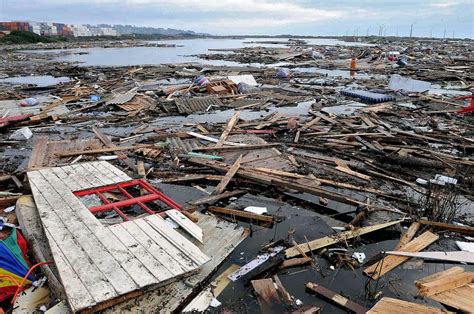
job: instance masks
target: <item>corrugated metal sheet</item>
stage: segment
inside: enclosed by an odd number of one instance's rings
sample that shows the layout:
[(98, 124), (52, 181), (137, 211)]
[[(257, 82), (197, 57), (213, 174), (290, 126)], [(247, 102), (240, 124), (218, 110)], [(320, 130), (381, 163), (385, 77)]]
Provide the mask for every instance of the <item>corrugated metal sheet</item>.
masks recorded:
[(106, 102), (106, 105), (117, 104), (123, 104), (129, 101), (137, 94), (138, 88), (139, 87), (135, 87), (125, 93), (116, 95), (111, 99)]
[(182, 139), (178, 137), (171, 137), (167, 139), (170, 143), (170, 150), (172, 154), (184, 154), (189, 152), (196, 148), (200, 147), (197, 140), (193, 139), (180, 140)]
[(219, 107), (224, 105), (218, 98), (214, 97), (198, 97), (196, 98), (179, 98), (175, 99), (175, 103), (178, 109), (179, 113), (183, 114), (191, 114), (196, 112), (205, 111), (211, 106), (215, 106)]
[(361, 99), (363, 101), (369, 103), (379, 103), (384, 102), (391, 101), (395, 100), (395, 97), (388, 95), (378, 93), (374, 93), (366, 91), (360, 90), (354, 90), (350, 89), (348, 90), (344, 90), (341, 92), (343, 95)]

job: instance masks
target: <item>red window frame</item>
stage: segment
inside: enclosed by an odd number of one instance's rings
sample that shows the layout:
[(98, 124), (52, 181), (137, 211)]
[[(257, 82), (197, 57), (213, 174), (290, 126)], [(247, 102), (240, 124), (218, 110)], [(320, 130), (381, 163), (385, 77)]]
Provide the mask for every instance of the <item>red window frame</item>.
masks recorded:
[[(164, 203), (173, 209), (181, 210), (182, 206), (154, 187), (146, 181), (142, 179), (137, 179), (131, 181), (121, 182), (116, 184), (92, 188), (74, 192), (74, 196), (81, 197), (91, 195), (97, 195), (104, 205), (94, 206), (89, 209), (93, 214), (104, 211), (112, 210), (116, 211), (119, 216), (126, 221), (131, 220), (119, 209), (128, 206), (138, 205), (150, 215), (158, 214), (162, 216), (167, 215), (163, 212), (155, 212), (144, 203), (158, 200)], [(118, 190), (128, 199), (115, 202), (109, 201), (102, 193), (111, 191)], [(150, 194), (143, 195), (138, 197), (134, 197), (124, 189), (124, 188), (138, 186), (145, 190)]]

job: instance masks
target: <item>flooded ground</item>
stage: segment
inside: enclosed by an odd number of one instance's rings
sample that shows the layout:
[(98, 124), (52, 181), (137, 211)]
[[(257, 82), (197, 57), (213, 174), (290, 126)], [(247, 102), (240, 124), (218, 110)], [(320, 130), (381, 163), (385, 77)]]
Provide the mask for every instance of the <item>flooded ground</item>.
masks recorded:
[[(283, 44), (264, 43), (270, 39), (266, 38), (221, 39), (204, 38), (204, 39), (153, 41), (156, 43), (172, 45), (176, 45), (176, 47), (136, 47), (114, 48), (96, 48), (45, 50), (34, 50), (33, 52), (38, 53), (59, 54), (55, 61), (79, 62), (82, 66), (121, 66), (144, 65), (172, 64), (181, 63), (195, 63), (215, 65), (242, 65), (238, 62), (219, 60), (204, 60), (194, 55), (205, 54), (221, 53), (212, 49), (228, 49), (252, 47), (263, 47), (282, 48), (287, 46)], [(338, 45), (350, 47), (355, 46), (368, 45), (361, 43), (349, 43), (335, 39), (310, 39), (308, 44), (334, 46)], [(285, 42), (289, 38), (279, 38), (278, 41)], [(248, 65), (261, 66), (261, 64), (255, 63), (248, 63)]]
[(71, 80), (67, 77), (55, 77), (48, 75), (32, 75), (30, 76), (19, 76), (11, 77), (0, 79), (0, 84), (18, 85), (27, 84), (35, 85), (39, 87), (43, 87), (55, 85), (59, 83), (68, 82)]

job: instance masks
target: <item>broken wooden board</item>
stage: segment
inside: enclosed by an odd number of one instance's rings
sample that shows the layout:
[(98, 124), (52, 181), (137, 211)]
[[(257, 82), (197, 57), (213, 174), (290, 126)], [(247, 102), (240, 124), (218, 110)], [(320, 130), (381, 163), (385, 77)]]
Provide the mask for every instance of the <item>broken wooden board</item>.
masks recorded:
[(95, 150), (104, 148), (104, 144), (99, 140), (94, 138), (90, 139), (57, 141), (49, 141), (47, 137), (35, 137), (32, 153), (31, 153), (28, 165), (28, 169), (31, 170), (40, 169), (44, 167), (48, 167), (64, 165), (64, 161), (69, 159), (62, 159), (59, 154), (72, 151), (78, 151)]
[(202, 244), (196, 241), (196, 245), (207, 255), (213, 259), (202, 266), (200, 272), (188, 278), (170, 284), (162, 288), (148, 292), (138, 298), (120, 304), (105, 311), (107, 313), (134, 312), (157, 313), (155, 312), (166, 313), (176, 312), (184, 300), (191, 296), (192, 293), (198, 292), (200, 288), (198, 284), (210, 276), (213, 272), (227, 257), (249, 234), (244, 228), (240, 227), (233, 223), (222, 220), (210, 215), (206, 215), (196, 212), (197, 217), (199, 218), (198, 225), (202, 229), (204, 234), (209, 240)]
[(200, 242), (203, 243), (203, 233), (201, 228), (180, 212), (174, 209), (165, 212), (170, 219), (172, 220), (187, 232), (195, 238)]
[(403, 233), (402, 237), (401, 237), (399, 242), (395, 248), (395, 250), (399, 250), (399, 248), (403, 246), (413, 239), (416, 233), (419, 229), (421, 225), (419, 222), (413, 222), (410, 226), (405, 233)]
[(274, 217), (265, 215), (256, 214), (249, 212), (248, 212), (241, 210), (237, 210), (212, 206), (210, 206), (207, 210), (214, 213), (218, 213), (228, 215), (232, 217), (238, 217), (248, 219), (252, 221), (255, 221), (271, 223), (274, 221)]
[(206, 196), (202, 198), (188, 202), (191, 205), (196, 206), (205, 204), (209, 204), (210, 205), (222, 199), (229, 198), (238, 195), (246, 193), (244, 190), (234, 190), (232, 191), (226, 192), (216, 195), (212, 195)]
[(282, 285), (278, 277), (275, 275), (273, 279), (271, 278), (255, 280), (252, 280), (251, 283), (255, 293), (260, 307), (261, 313), (266, 313), (270, 314), (277, 313), (281, 312), (281, 308), (286, 304), (289, 305), (291, 304), (291, 297)]
[(240, 111), (236, 111), (229, 120), (226, 127), (220, 137), (218, 142), (216, 143), (215, 147), (222, 147), (227, 138), (227, 137), (231, 131), (237, 123), (239, 119), (240, 113)]
[(399, 223), (404, 220), (396, 220), (398, 221), (387, 222), (389, 223), (380, 224), (342, 232), (337, 234), (310, 241), (306, 243), (297, 245), (287, 249), (285, 253), (286, 258), (289, 258), (301, 255), (301, 251), (302, 252), (306, 253), (338, 243), (343, 242), (349, 239), (356, 237), (392, 226)]
[(384, 297), (374, 305), (366, 314), (384, 314), (388, 313), (393, 314), (405, 314), (409, 313), (426, 314), (439, 314), (454, 313), (445, 310), (430, 306), (423, 305), (411, 302), (396, 299), (392, 298)]
[(473, 282), (474, 278), (474, 272), (463, 272), (457, 274), (446, 276), (433, 280), (419, 284), (417, 286), (421, 295), (427, 297), (446, 291), (458, 288), (469, 284)]
[(240, 166), (240, 164), (242, 160), (242, 155), (239, 156), (239, 157), (229, 169), (223, 178), (219, 183), (215, 189), (212, 194), (216, 195), (220, 194), (224, 192), (228, 184), (232, 179), (235, 174), (238, 170)]
[(360, 305), (322, 286), (318, 285), (314, 283), (309, 282), (306, 284), (306, 288), (311, 291), (314, 292), (328, 300), (345, 309), (357, 314), (365, 314), (367, 311), (367, 309)]
[(448, 261), (465, 263), (474, 264), (474, 252), (458, 251), (450, 251), (446, 252), (442, 251), (437, 252), (433, 251), (427, 252), (405, 252), (401, 251), (387, 251), (384, 253), (397, 256), (412, 257), (425, 259), (430, 260)]
[(474, 291), (474, 285), (470, 284), (459, 288), (446, 291), (430, 296), (430, 298), (439, 302), (445, 304), (465, 313), (472, 313), (474, 308), (474, 297), (473, 299)]
[[(376, 280), (385, 274), (403, 263), (409, 259), (409, 257), (399, 256), (390, 255), (385, 257), (380, 261), (364, 269), (364, 274)], [(439, 236), (430, 232), (431, 231), (426, 231), (418, 237), (399, 248), (400, 251), (413, 252), (417, 252), (427, 247), (434, 242), (439, 238)]]
[(91, 310), (100, 310), (141, 294), (144, 288), (155, 288), (196, 272), (200, 266), (209, 261), (209, 258), (187, 239), (167, 225), (161, 217), (154, 215), (106, 227), (100, 223), (83, 203), (72, 192), (132, 180), (125, 173), (105, 162), (91, 162), (71, 166), (52, 168), (28, 172), (29, 181), (55, 263), (72, 311)]

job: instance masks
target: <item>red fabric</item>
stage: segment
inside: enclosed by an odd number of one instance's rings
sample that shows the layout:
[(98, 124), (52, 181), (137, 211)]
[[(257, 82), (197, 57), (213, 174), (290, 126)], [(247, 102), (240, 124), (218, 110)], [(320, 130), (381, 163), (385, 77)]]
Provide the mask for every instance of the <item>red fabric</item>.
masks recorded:
[(30, 268), (31, 266), (31, 264), (28, 259), (26, 255), (28, 247), (26, 241), (18, 229), (16, 229), (17, 235), (17, 241), (22, 253), (22, 256)]
[(0, 288), (0, 302), (1, 302), (9, 298), (13, 297), (13, 296), (17, 289), (17, 286), (8, 286)]

